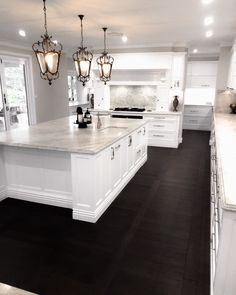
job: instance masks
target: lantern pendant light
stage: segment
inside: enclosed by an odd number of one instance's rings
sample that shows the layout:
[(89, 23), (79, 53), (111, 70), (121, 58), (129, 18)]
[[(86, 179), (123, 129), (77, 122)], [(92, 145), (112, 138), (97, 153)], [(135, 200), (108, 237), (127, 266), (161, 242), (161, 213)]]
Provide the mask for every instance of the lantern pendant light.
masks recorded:
[(109, 57), (106, 47), (106, 34), (107, 28), (102, 28), (104, 32), (104, 51), (101, 56), (97, 58), (97, 62), (99, 70), (100, 78), (100, 80), (104, 82), (105, 86), (107, 84), (105, 83), (111, 79), (112, 64), (113, 66), (114, 58), (110, 56)]
[(83, 86), (85, 86), (85, 83), (89, 81), (90, 79), (90, 75), (91, 63), (93, 58), (93, 54), (90, 51), (86, 50), (88, 48), (83, 46), (83, 25), (82, 20), (83, 22), (84, 15), (78, 15), (81, 21), (81, 46), (77, 48), (80, 49), (74, 53), (72, 57), (74, 61), (77, 74), (77, 80), (82, 82)]
[(47, 23), (46, 6), (45, 4), (46, 0), (43, 0), (43, 5), (44, 5), (43, 9), (44, 13), (44, 20), (45, 34), (40, 37), (44, 40), (36, 42), (32, 45), (33, 50), (35, 53), (40, 69), (40, 75), (42, 79), (47, 80), (49, 81), (49, 85), (51, 85), (53, 80), (57, 79), (59, 76), (59, 66), (61, 53), (63, 46), (59, 43), (51, 40), (52, 36), (49, 36), (47, 28)]

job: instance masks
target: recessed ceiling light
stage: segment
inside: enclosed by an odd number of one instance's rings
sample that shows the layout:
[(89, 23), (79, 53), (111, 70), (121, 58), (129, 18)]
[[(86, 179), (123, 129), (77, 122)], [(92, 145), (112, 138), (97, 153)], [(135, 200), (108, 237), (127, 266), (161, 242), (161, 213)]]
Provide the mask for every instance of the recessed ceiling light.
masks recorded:
[(207, 5), (213, 2), (215, 0), (202, 0), (202, 4)]
[(208, 38), (213, 36), (213, 31), (212, 30), (208, 30), (207, 32), (206, 30), (205, 36)]
[(194, 48), (196, 49), (193, 49), (193, 52), (194, 54), (198, 53), (198, 49)]
[(209, 25), (213, 24), (214, 20), (215, 19), (211, 16), (209, 16), (204, 19), (204, 24), (205, 26), (209, 26)]
[(122, 40), (124, 43), (127, 42), (128, 38), (126, 35), (122, 35)]
[(20, 36), (25, 37), (26, 37), (26, 34), (24, 30), (19, 30), (19, 32), (18, 32)]

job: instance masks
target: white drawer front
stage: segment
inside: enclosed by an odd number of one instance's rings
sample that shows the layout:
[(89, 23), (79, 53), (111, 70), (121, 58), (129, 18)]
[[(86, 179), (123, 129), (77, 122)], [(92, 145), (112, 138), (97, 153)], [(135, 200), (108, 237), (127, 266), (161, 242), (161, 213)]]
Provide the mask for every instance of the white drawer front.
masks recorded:
[(187, 115), (205, 116), (211, 116), (212, 114), (212, 107), (208, 106), (204, 107), (206, 106), (185, 106), (184, 109), (184, 116)]
[(155, 140), (153, 139), (160, 140), (176, 140), (177, 135), (176, 134), (176, 133), (167, 132), (163, 132), (162, 134), (162, 132), (152, 131), (150, 129), (149, 133), (149, 137), (148, 135), (149, 139)]
[(176, 120), (155, 120), (149, 123), (149, 130), (153, 130), (166, 131), (174, 131), (178, 128)]
[(184, 116), (183, 122), (184, 124), (203, 125), (207, 125), (207, 126), (211, 125), (211, 117), (202, 117), (198, 116), (200, 117), (188, 116)]

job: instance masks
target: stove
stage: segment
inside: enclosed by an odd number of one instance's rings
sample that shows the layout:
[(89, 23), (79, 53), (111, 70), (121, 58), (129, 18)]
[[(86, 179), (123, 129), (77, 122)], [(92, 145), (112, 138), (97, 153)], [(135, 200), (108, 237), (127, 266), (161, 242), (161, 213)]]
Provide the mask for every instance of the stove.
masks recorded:
[(115, 111), (120, 111), (135, 112), (144, 112), (145, 110), (145, 108), (136, 108), (122, 107), (118, 107), (113, 110)]

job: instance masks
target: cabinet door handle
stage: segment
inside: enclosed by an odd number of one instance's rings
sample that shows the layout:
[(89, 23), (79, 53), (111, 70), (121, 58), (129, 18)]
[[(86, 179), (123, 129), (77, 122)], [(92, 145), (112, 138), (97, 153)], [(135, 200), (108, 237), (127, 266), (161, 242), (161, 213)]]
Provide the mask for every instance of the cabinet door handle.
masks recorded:
[(143, 127), (143, 135), (147, 134), (146, 133), (146, 129), (147, 128)]
[(115, 156), (115, 152), (113, 147), (111, 147), (111, 160), (114, 160)]
[(139, 130), (138, 133), (139, 134), (143, 131)]
[(216, 182), (217, 182), (217, 174), (215, 173), (213, 173), (213, 181)]
[(137, 152), (137, 154), (140, 154), (141, 153), (141, 149), (140, 148)]
[(128, 146), (132, 146), (132, 136), (129, 136), (129, 142)]

